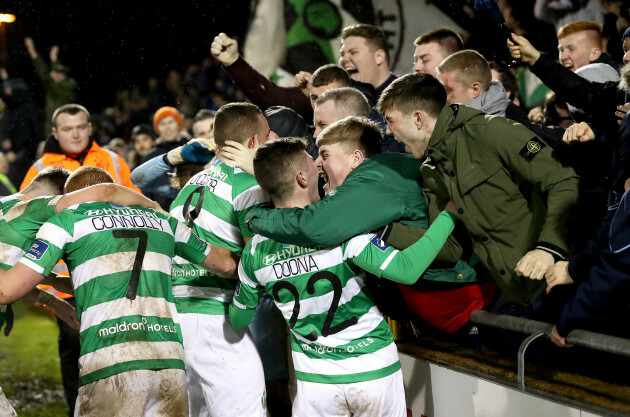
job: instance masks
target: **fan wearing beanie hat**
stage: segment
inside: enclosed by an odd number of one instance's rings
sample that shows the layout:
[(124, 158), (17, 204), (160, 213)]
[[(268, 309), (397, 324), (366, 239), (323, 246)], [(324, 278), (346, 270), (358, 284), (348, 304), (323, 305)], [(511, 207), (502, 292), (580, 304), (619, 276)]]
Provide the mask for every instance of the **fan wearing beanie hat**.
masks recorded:
[(154, 128), (158, 135), (160, 142), (172, 142), (178, 140), (179, 134), (183, 127), (183, 122), (180, 113), (175, 107), (166, 106), (157, 110), (153, 118), (153, 122)]

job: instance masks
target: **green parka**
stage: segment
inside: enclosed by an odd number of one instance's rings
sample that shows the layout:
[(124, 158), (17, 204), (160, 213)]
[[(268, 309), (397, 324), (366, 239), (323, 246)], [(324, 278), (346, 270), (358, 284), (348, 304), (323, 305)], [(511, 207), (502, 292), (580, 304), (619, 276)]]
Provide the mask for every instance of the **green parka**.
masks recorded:
[(578, 177), (572, 168), (564, 167), (552, 157), (552, 149), (521, 124), (496, 116), (489, 116), (482, 112), (465, 106), (444, 106), (438, 118), (426, 152), (427, 158), (421, 168), (425, 195), (431, 206), (443, 207), (449, 199), (455, 204), (473, 242), (473, 249), (487, 268), (507, 299), (528, 306), (544, 289), (545, 281), (519, 277), (514, 272), (517, 263), (525, 253), (538, 247), (553, 253), (561, 258), (566, 256), (569, 248), (565, 240), (572, 207), (578, 199)]

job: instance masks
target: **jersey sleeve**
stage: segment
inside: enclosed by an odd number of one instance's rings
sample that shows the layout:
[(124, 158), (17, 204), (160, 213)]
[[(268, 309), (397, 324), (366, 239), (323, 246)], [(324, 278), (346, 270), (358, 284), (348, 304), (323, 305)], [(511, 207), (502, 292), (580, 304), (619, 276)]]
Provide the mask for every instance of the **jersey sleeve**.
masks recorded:
[[(390, 250), (388, 245), (375, 235), (371, 235), (370, 243), (352, 259), (353, 263), (371, 274), (405, 284), (413, 284), (424, 273), (441, 249), (454, 227), (455, 215), (447, 212), (442, 212), (421, 239), (403, 251)], [(353, 243), (357, 238), (353, 238), (349, 243)]]
[(169, 221), (173, 223), (175, 243), (175, 254), (193, 263), (198, 264), (202, 263), (209, 253), (211, 248), (211, 246), (206, 243), (193, 233), (191, 229), (173, 217), (171, 217)]
[(51, 272), (57, 263), (63, 256), (65, 245), (73, 241), (74, 224), (72, 220), (72, 212), (66, 210), (49, 219), (40, 229), (29, 251), (23, 255), (19, 262), (40, 274), (46, 276)]
[(253, 237), (254, 233), (249, 228), (247, 224), (248, 214), (249, 210), (269, 201), (267, 194), (263, 191), (261, 187), (257, 185), (253, 185), (252, 187), (248, 188), (236, 196), (233, 201), (233, 206), (238, 219), (238, 226), (243, 238)]
[(251, 253), (251, 240), (245, 247), (238, 269), (239, 281), (237, 284), (232, 302), (229, 309), (229, 313), (230, 321), (234, 327), (238, 329), (243, 328), (251, 323), (257, 306), (264, 291), (264, 288), (255, 278), (253, 267), (253, 257)]
[(264, 291), (264, 287), (259, 283), (255, 277), (253, 265), (254, 256), (251, 253), (251, 240), (245, 247), (238, 269), (239, 281), (233, 300), (234, 305), (238, 308), (244, 310), (252, 310), (256, 308)]

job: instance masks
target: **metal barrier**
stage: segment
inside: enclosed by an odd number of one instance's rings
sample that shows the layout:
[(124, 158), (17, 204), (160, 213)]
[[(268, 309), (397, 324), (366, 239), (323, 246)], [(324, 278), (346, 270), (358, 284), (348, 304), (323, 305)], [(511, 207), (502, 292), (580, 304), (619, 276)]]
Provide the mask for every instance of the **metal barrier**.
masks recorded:
[[(525, 367), (525, 351), (532, 341), (542, 336), (550, 339), (553, 325), (545, 322), (504, 315), (497, 314), (481, 310), (477, 310), (472, 313), (470, 317), (470, 321), (477, 324), (488, 326), (530, 335), (522, 343), (519, 349), (518, 356), (518, 384), (521, 391), (525, 391), (524, 373)], [(582, 330), (574, 330), (568, 335), (566, 339), (568, 343), (575, 345), (614, 354), (630, 357), (630, 340), (618, 337)]]

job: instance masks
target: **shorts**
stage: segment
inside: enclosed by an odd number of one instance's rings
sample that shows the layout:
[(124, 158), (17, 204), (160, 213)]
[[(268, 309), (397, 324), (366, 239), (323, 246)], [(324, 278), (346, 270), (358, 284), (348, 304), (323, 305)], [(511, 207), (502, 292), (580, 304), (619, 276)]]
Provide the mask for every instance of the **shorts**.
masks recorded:
[(134, 417), (187, 417), (189, 413), (186, 386), (186, 376), (184, 371), (180, 369), (162, 369), (160, 370), (134, 370), (121, 373), (81, 386), (78, 392), (74, 416), (97, 417), (125, 416)]
[(407, 417), (407, 412), (403, 381), (401, 369), (385, 377), (374, 380), (347, 384), (332, 384), (297, 381), (297, 394), (293, 403), (293, 417), (339, 417), (343, 416), (364, 417), (380, 416), (385, 417)]
[(190, 417), (266, 417), (266, 399), (264, 373), (258, 352), (249, 331), (234, 329), (226, 315), (212, 315), (193, 313), (178, 313), (184, 344), (184, 359), (188, 384)]

